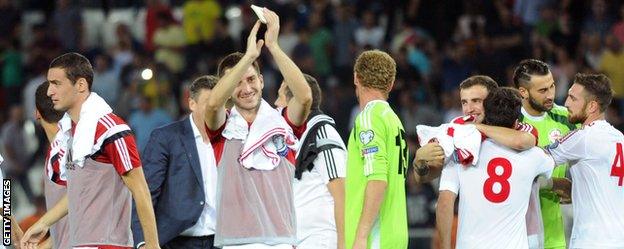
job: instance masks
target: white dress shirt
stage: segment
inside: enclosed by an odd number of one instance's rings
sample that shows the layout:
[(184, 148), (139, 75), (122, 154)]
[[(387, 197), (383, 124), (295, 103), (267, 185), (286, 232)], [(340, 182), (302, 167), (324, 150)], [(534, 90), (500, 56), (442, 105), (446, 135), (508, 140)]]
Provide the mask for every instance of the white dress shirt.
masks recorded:
[(193, 121), (192, 113), (189, 117), (194, 136), (200, 163), (205, 196), (205, 203), (204, 208), (196, 224), (181, 233), (184, 236), (192, 236), (194, 237), (211, 235), (215, 233), (216, 217), (216, 194), (217, 176), (216, 161), (214, 155), (213, 149), (210, 142), (204, 142), (199, 130)]

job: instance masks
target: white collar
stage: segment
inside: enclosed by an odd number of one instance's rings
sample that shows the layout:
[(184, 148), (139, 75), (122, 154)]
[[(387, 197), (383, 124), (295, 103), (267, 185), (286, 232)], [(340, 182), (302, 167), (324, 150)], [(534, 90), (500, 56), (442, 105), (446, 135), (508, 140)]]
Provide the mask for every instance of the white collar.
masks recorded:
[(383, 103), (389, 105), (388, 101), (377, 99), (369, 101), (365, 106), (364, 109), (365, 110), (371, 107), (376, 103)]
[(193, 116), (192, 113), (189, 116), (189, 118), (191, 125), (194, 137), (197, 138), (201, 137), (201, 134), (198, 128), (194, 122)]
[(530, 120), (535, 121), (539, 121), (543, 120), (546, 116), (546, 112), (538, 116), (535, 116), (528, 113), (524, 107), (521, 107), (521, 112), (523, 116)]

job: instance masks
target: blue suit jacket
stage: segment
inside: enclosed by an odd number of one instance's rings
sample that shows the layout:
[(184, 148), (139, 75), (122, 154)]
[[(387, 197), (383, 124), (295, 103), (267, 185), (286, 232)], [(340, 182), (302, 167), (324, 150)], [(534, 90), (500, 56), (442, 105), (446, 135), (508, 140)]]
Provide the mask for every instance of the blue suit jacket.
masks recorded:
[[(166, 244), (182, 232), (195, 224), (200, 216), (205, 204), (205, 196), (201, 168), (192, 128), (188, 117), (184, 119), (156, 129), (151, 133), (149, 141), (141, 157), (143, 165), (143, 170), (150, 190), (157, 226), (160, 245)], [(132, 216), (132, 229), (135, 247), (138, 243), (145, 241), (136, 210), (136, 205), (133, 205)]]

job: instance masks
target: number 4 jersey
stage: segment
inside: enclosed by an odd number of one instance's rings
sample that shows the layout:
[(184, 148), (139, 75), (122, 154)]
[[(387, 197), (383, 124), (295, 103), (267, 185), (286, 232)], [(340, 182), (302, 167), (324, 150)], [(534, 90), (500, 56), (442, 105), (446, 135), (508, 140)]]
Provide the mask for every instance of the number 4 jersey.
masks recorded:
[(572, 177), (572, 198), (574, 223), (570, 241), (570, 248), (624, 248), (624, 157), (622, 145), (624, 141), (624, 135), (604, 120), (598, 120), (570, 133), (566, 136), (546, 147), (558, 164), (570, 161), (570, 173)]
[(526, 214), (533, 181), (536, 176), (541, 175), (550, 177), (555, 162), (541, 149), (536, 147), (526, 151), (520, 152), (498, 145), (490, 139), (486, 139), (482, 144), (477, 165), (467, 167), (457, 163), (448, 163), (443, 170), (440, 183), (440, 191), (446, 190), (459, 194), (459, 222), (457, 236), (457, 248), (472, 249), (496, 249), (500, 248), (513, 249), (528, 249), (528, 242), (526, 226)]

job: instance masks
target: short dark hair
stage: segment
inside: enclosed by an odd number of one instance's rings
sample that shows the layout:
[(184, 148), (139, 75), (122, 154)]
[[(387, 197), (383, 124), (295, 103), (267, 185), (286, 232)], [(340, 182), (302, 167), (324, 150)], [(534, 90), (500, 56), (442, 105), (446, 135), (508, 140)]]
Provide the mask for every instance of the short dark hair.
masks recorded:
[(461, 90), (469, 88), (478, 85), (480, 85), (484, 87), (490, 92), (499, 87), (498, 83), (490, 77), (485, 75), (476, 75), (469, 77), (460, 83), (459, 87)]
[(49, 81), (45, 81), (39, 85), (36, 90), (35, 95), (35, 105), (37, 110), (45, 121), (49, 123), (57, 123), (63, 116), (65, 112), (55, 110), (52, 100), (48, 95), (47, 97), (47, 92), (49, 85)]
[[(243, 58), (244, 54), (240, 52), (234, 52), (224, 57), (220, 62), (218, 66), (217, 73), (217, 77), (221, 77), (224, 75), (226, 70), (232, 68)], [(256, 60), (252, 64), (254, 68), (257, 72), (259, 74), (260, 72), (259, 65)]]
[(67, 77), (74, 85), (79, 78), (84, 78), (87, 82), (89, 91), (91, 91), (93, 80), (94, 71), (92, 66), (88, 59), (82, 55), (74, 52), (66, 53), (55, 58), (50, 64), (49, 68), (59, 68), (64, 69)]
[(611, 103), (613, 96), (613, 91), (611, 87), (611, 81), (606, 75), (602, 74), (590, 74), (576, 73), (573, 84), (578, 84), (584, 87), (585, 91), (590, 94), (593, 99), (598, 103), (600, 108), (600, 112), (605, 112), (608, 107)]
[(219, 79), (219, 78), (213, 75), (205, 75), (197, 78), (192, 82), (189, 89), (191, 98), (196, 99), (201, 89), (202, 90), (212, 90), (217, 83)]
[[(320, 87), (316, 79), (310, 75), (304, 73), (304, 77), (310, 88), (311, 88), (312, 98), (311, 110), (320, 110), (320, 108), (322, 100), (322, 92)], [(288, 86), (286, 86), (285, 91), (286, 89), (285, 93), (288, 98), (289, 99), (293, 97), (292, 91), (290, 90)]]
[(513, 77), (513, 82), (515, 87), (518, 88), (522, 86), (525, 87), (529, 84), (533, 75), (537, 75), (542, 76), (547, 75), (550, 71), (548, 64), (539, 60), (535, 59), (526, 59), (522, 60), (514, 70)]
[(512, 128), (521, 115), (522, 100), (519, 91), (516, 89), (508, 87), (499, 87), (488, 94), (484, 101), (484, 124), (503, 127)]

